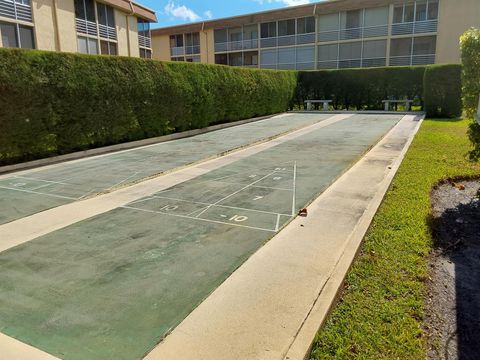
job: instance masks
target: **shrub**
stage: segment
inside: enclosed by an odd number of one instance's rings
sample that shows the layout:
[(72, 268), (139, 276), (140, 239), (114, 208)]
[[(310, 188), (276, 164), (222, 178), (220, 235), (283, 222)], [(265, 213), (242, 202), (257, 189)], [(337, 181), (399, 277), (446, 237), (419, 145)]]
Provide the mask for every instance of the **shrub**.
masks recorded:
[(296, 85), (296, 72), (267, 71), (200, 64), (168, 63), (130, 58), (95, 56), (14, 49), (0, 49), (0, 164), (5, 164), (123, 142), (157, 136), (184, 130), (204, 127), (213, 124), (286, 111), (293, 97)]
[(424, 82), (424, 109), (429, 117), (455, 118), (461, 116), (462, 112), (461, 87), (461, 65), (433, 65), (427, 67), (425, 71)]
[[(460, 40), (461, 46), (463, 70), (462, 74), (463, 94), (463, 104), (465, 113), (468, 118), (472, 119), (476, 112), (480, 95), (480, 29), (474, 29), (472, 28), (464, 33)], [(480, 126), (473, 122), (468, 133), (471, 141), (474, 146), (474, 150), (469, 154), (472, 159), (480, 159)]]
[(296, 102), (299, 107), (303, 107), (304, 99), (331, 99), (335, 109), (383, 110), (382, 100), (389, 99), (399, 99), (406, 98), (415, 100), (417, 105), (423, 106), (423, 82), (425, 67), (421, 66), (413, 67), (390, 67), (359, 69), (304, 71), (299, 73), (299, 81), (296, 96)]

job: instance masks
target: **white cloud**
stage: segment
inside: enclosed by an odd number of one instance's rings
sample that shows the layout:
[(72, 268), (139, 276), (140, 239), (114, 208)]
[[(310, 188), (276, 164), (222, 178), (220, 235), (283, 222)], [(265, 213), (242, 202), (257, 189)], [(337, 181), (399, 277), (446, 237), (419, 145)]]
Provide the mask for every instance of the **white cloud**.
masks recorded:
[(287, 6), (294, 6), (307, 4), (311, 3), (311, 0), (255, 0), (261, 4), (268, 3), (282, 3)]
[(204, 12), (204, 17), (207, 19), (211, 19), (213, 18), (213, 14), (211, 10), (208, 10)]
[(164, 9), (166, 14), (173, 17), (179, 18), (183, 20), (187, 20), (191, 22), (198, 21), (202, 18), (191, 9), (183, 5), (176, 5), (174, 1), (170, 0), (167, 4)]

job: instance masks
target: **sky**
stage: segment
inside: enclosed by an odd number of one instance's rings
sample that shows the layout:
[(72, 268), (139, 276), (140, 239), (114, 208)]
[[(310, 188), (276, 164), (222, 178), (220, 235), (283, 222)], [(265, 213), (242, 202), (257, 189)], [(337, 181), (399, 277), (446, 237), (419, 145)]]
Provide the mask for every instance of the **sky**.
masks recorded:
[(156, 28), (220, 18), (246, 14), (254, 12), (264, 11), (272, 9), (311, 3), (314, 0), (136, 0), (135, 2), (142, 4), (156, 11), (158, 19), (158, 24), (153, 24), (152, 28)]

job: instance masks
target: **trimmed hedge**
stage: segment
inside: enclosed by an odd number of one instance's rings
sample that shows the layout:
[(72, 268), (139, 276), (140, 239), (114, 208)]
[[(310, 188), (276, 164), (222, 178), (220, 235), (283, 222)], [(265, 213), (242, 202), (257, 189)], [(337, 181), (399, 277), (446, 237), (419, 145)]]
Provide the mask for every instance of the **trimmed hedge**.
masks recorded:
[(424, 78), (424, 109), (427, 113), (427, 117), (436, 118), (457, 118), (462, 115), (461, 84), (461, 65), (433, 65), (426, 68)]
[(225, 122), (282, 112), (290, 106), (296, 86), (296, 72), (266, 71), (200, 64), (166, 63), (130, 58), (95, 56), (14, 49), (0, 49), (0, 164), (7, 164), (134, 140), (158, 136), (178, 131), (205, 127), (215, 123)]
[[(245, 69), (214, 65), (162, 62), (130, 58), (81, 55), (17, 49), (0, 49), (0, 165), (12, 163), (129, 141), (164, 135), (169, 133), (204, 127), (218, 123), (271, 114), (285, 111), (295, 103), (301, 108), (305, 99), (332, 99), (334, 109), (383, 110), (382, 100), (407, 98), (415, 100), (415, 105), (426, 108), (430, 116), (458, 116), (460, 109), (459, 99), (460, 66), (427, 66), (312, 71), (304, 72)], [(473, 133), (472, 139), (479, 138)]]
[(378, 110), (383, 110), (382, 100), (389, 99), (399, 99), (406, 98), (415, 100), (416, 105), (423, 106), (423, 90), (425, 67), (421, 66), (413, 67), (390, 67), (359, 69), (306, 71), (299, 72), (299, 84), (296, 94), (296, 103), (302, 109), (304, 100), (309, 99), (331, 99), (335, 109)]
[[(463, 94), (463, 104), (465, 113), (468, 118), (473, 119), (476, 112), (480, 95), (480, 29), (474, 29), (472, 28), (464, 33), (460, 40), (461, 46), (463, 70), (462, 74)], [(475, 122), (473, 122), (470, 127), (469, 134), (470, 139), (474, 147), (470, 154), (471, 159), (477, 160), (480, 159), (480, 125)]]

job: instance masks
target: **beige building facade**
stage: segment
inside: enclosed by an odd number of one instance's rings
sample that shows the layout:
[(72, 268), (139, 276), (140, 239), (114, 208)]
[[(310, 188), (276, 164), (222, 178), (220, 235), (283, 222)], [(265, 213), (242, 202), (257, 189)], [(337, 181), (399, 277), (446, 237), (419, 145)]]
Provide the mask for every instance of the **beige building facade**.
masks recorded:
[(310, 70), (323, 69), (456, 63), (460, 63), (459, 38), (464, 31), (471, 27), (480, 27), (480, 0), (332, 0), (323, 2), (228, 18), (152, 30), (152, 46), (155, 59), (167, 61), (184, 61), (257, 68)]
[(150, 23), (156, 22), (155, 12), (143, 6), (127, 0), (0, 0), (0, 47), (33, 48), (43, 50), (66, 52), (139, 57), (152, 58)]

